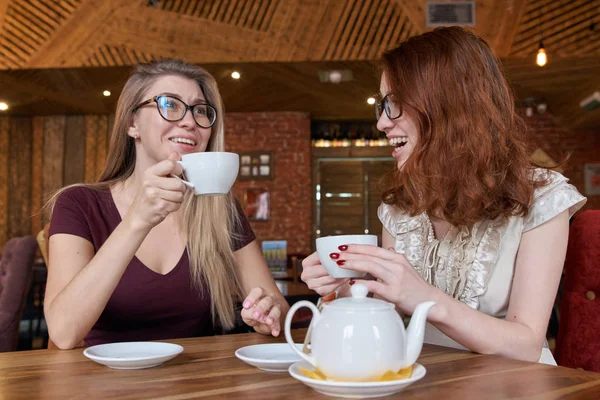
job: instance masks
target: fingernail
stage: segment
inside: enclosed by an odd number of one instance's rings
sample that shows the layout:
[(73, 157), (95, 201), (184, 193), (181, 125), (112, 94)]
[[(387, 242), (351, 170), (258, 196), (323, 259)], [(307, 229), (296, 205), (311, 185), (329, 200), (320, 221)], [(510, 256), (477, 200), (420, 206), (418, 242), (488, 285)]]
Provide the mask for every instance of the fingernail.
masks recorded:
[(338, 259), (340, 256), (340, 254), (338, 253), (331, 253), (330, 256), (331, 259)]
[(346, 251), (348, 248), (348, 246), (346, 245), (341, 245), (337, 248), (342, 251)]
[(250, 307), (250, 303), (251, 302), (248, 301), (244, 302), (243, 307), (247, 309), (248, 308)]
[(253, 312), (255, 313), (253, 314), (255, 318), (259, 318), (261, 314), (259, 313), (261, 312), (255, 311), (257, 312)]
[(349, 280), (349, 285), (351, 286), (355, 284), (356, 283), (355, 280), (351, 280), (353, 279)]
[(279, 334), (279, 330), (274, 330), (272, 334), (274, 335), (272, 336), (278, 336)]
[(339, 260), (335, 262), (339, 265), (344, 265), (346, 261), (344, 260)]

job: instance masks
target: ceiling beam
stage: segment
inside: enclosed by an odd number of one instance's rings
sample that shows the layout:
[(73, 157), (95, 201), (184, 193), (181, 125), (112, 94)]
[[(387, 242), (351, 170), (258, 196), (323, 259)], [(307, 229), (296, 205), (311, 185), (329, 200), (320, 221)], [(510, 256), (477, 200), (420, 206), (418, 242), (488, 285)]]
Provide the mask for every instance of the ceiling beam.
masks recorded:
[(24, 68), (74, 67), (81, 66), (80, 60), (74, 59), (74, 55), (80, 53), (82, 49), (88, 48), (93, 41), (94, 37), (99, 35), (110, 21), (113, 13), (117, 7), (130, 4), (130, 7), (138, 7), (141, 1), (117, 0), (84, 0), (80, 6), (63, 25), (58, 28), (51, 37), (29, 61)]
[(497, 35), (492, 46), (497, 56), (501, 58), (507, 57), (510, 53), (514, 39), (519, 29), (521, 20), (525, 14), (529, 0), (511, 0), (508, 10), (503, 15), (501, 24), (502, 28), (498, 30)]
[(339, 21), (345, 9), (335, 2), (335, 1), (322, 1), (323, 6), (318, 10), (323, 12), (319, 16), (320, 18), (308, 47), (307, 56), (307, 60), (324, 60), (329, 45), (333, 40), (337, 24)]
[(8, 6), (11, 1), (12, 0), (0, 0), (0, 33), (2, 32), (4, 19), (5, 16), (8, 8)]
[[(331, 13), (330, 3), (335, 3), (335, 1), (304, 1), (290, 1), (282, 2), (274, 15), (270, 33), (276, 40), (277, 45), (273, 47), (272, 59), (280, 61), (300, 61), (321, 59), (327, 44), (331, 39), (335, 25), (334, 21), (323, 23), (329, 19), (326, 13)], [(325, 42), (318, 52), (313, 51), (313, 45), (316, 41)], [(338, 4), (336, 8), (341, 9)], [(321, 26), (326, 24), (329, 26)]]
[(425, 25), (426, 19), (426, 11), (424, 7), (424, 0), (394, 0), (404, 11), (410, 20), (416, 32), (414, 32), (415, 35), (423, 33), (426, 29)]
[(136, 7), (134, 11), (127, 7), (122, 7), (114, 12), (111, 25), (105, 31), (106, 35), (103, 39), (103, 44), (115, 46), (124, 46), (159, 57), (178, 57), (194, 63), (232, 62), (249, 61), (267, 61), (272, 50), (269, 41), (274, 39), (267, 33), (252, 29), (237, 27), (228, 24), (146, 7)]

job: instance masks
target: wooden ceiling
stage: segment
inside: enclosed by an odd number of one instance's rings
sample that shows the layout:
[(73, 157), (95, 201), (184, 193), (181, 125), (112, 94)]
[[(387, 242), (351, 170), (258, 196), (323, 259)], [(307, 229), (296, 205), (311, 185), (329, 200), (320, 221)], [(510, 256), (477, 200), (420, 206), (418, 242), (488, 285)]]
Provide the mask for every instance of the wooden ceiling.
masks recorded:
[[(0, 100), (9, 102), (14, 114), (100, 112), (112, 112), (116, 96), (104, 98), (99, 94), (107, 87), (117, 94), (132, 64), (162, 57), (177, 57), (206, 66), (219, 80), (227, 109), (231, 111), (298, 110), (310, 112), (314, 118), (371, 118), (371, 109), (365, 103), (366, 97), (378, 89), (373, 63), (381, 52), (408, 37), (429, 30), (425, 25), (425, 0), (0, 0)], [(600, 109), (585, 112), (578, 103), (600, 87), (600, 0), (476, 0), (476, 31), (486, 39), (503, 62), (520, 99), (531, 97), (548, 103), (550, 110), (572, 128), (588, 129), (600, 126)], [(353, 70), (354, 81), (337, 85), (318, 81), (318, 70), (344, 68)], [(549, 65), (540, 69), (533, 61), (541, 38), (549, 56)], [(232, 81), (227, 75), (233, 68), (242, 71), (241, 81)]]

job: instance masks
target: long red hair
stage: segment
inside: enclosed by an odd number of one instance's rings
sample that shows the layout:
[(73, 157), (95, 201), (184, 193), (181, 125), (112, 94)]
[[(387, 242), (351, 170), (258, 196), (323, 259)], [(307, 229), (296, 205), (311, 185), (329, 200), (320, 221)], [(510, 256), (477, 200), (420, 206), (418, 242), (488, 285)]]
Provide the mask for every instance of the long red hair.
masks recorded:
[(526, 215), (530, 207), (535, 187), (545, 183), (533, 179), (526, 125), (515, 109), (514, 96), (492, 51), (485, 41), (477, 35), (459, 27), (443, 27), (408, 39), (382, 55), (382, 71), (395, 98), (408, 116), (412, 118), (420, 134), (418, 142), (403, 166), (393, 174), (393, 179), (387, 183), (383, 193), (383, 201), (414, 215), (426, 212), (431, 216), (443, 219), (456, 226), (467, 225), (485, 219), (494, 219), (500, 216)]

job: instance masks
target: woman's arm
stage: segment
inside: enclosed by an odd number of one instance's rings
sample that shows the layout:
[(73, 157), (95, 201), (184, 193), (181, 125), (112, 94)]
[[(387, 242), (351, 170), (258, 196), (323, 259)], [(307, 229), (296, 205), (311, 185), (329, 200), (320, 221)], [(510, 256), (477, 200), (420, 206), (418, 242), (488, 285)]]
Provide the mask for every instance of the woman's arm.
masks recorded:
[(69, 349), (75, 347), (89, 332), (99, 317), (132, 258), (148, 233), (145, 229), (136, 228), (125, 219), (114, 231), (95, 256), (93, 246), (89, 241), (77, 236), (68, 234), (54, 234), (49, 241), (49, 269), (44, 302), (44, 310), (51, 340), (61, 349)]
[(564, 263), (569, 232), (568, 213), (565, 211), (556, 217), (534, 229), (523, 233), (517, 256), (511, 294), (506, 319), (498, 319), (475, 310), (445, 295), (436, 299), (439, 303), (432, 309), (431, 322), (447, 335), (464, 346), (476, 352), (484, 354), (497, 354), (512, 358), (538, 362), (544, 341), (548, 323), (559, 283)]
[(254, 327), (258, 332), (278, 336), (281, 329), (281, 321), (285, 320), (289, 307), (285, 299), (277, 287), (256, 241), (252, 242), (234, 253), (236, 264), (236, 272), (246, 298), (243, 305), (242, 316), (245, 322)]
[[(496, 318), (471, 308), (429, 284), (417, 273), (404, 256), (391, 251), (364, 245), (349, 245), (347, 251), (341, 254), (345, 262), (344, 268), (371, 273), (379, 281), (361, 281), (375, 294), (397, 305), (400, 310), (410, 315), (419, 303), (432, 300), (437, 302), (428, 315), (428, 320), (449, 337), (473, 351), (484, 354), (495, 354), (530, 361), (538, 361), (545, 337), (546, 330), (564, 263), (568, 238), (568, 213), (564, 212), (551, 220), (523, 234), (517, 256), (509, 306), (505, 320)], [(391, 234), (385, 230), (383, 244), (390, 243)]]

